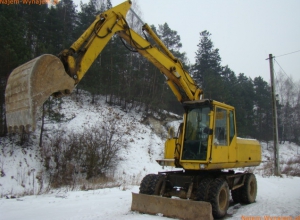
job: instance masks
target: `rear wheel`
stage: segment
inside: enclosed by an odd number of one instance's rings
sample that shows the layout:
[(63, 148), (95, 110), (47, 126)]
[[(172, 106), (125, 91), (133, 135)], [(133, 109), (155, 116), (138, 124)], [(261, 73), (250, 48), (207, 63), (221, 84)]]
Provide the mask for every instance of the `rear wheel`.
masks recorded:
[(154, 174), (149, 174), (145, 176), (141, 182), (140, 186), (139, 190), (140, 189), (139, 193), (143, 194), (154, 195), (158, 195), (160, 194), (160, 190), (163, 182), (164, 177), (162, 175)]
[(229, 204), (229, 188), (227, 183), (224, 179), (218, 178), (212, 182), (209, 192), (209, 196), (208, 199), (212, 206), (212, 210), (214, 218), (221, 218), (225, 216), (226, 215)]
[(257, 183), (255, 175), (251, 173), (247, 173), (245, 179), (244, 186), (240, 188), (241, 192), (241, 202), (248, 204), (251, 203), (255, 202), (256, 197), (257, 193)]
[(231, 190), (231, 194), (232, 198), (235, 203), (240, 203), (241, 201), (241, 188), (238, 188), (234, 190)]

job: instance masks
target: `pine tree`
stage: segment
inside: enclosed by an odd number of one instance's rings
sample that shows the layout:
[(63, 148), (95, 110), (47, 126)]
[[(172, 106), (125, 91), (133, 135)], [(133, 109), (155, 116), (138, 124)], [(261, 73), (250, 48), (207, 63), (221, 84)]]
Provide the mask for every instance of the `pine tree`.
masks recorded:
[(60, 31), (61, 35), (59, 36), (60, 38), (61, 43), (62, 47), (57, 49), (63, 50), (70, 47), (70, 46), (76, 39), (74, 34), (75, 28), (76, 23), (75, 22), (77, 19), (76, 7), (73, 1), (71, 0), (62, 0), (56, 7), (58, 18), (57, 18), (60, 22), (61, 29)]
[(272, 114), (271, 110), (272, 108), (271, 103), (270, 86), (264, 81), (262, 77), (255, 77), (253, 81), (254, 91), (255, 92), (254, 99), (254, 105), (255, 117), (254, 121), (256, 129), (256, 135), (254, 136), (260, 140), (268, 141), (268, 140), (272, 139)]
[(0, 115), (0, 136), (5, 135), (7, 131), (6, 127), (5, 106), (5, 90), (8, 77), (12, 70), (29, 59), (30, 57), (30, 48), (26, 44), (24, 36), (26, 35), (26, 22), (20, 15), (21, 5), (11, 5), (9, 6), (0, 4), (0, 52), (1, 50), (0, 57)]
[(213, 43), (211, 39), (211, 34), (207, 31), (206, 30), (200, 33), (200, 41), (198, 45), (198, 49), (196, 53), (195, 62), (195, 63), (192, 68), (193, 70), (193, 77), (197, 83), (197, 84), (202, 86), (204, 89), (206, 85), (204, 81), (205, 76), (203, 75), (210, 73), (208, 74), (213, 74), (217, 75), (221, 74), (221, 58), (219, 54), (219, 50), (218, 49), (214, 49), (214, 47)]
[(165, 45), (171, 52), (172, 54), (182, 62), (186, 70), (188, 67), (188, 61), (185, 53), (180, 52), (180, 50), (182, 47), (181, 39), (179, 33), (178, 35), (177, 31), (171, 29), (167, 23), (162, 24), (164, 25), (158, 25), (158, 27), (157, 34), (162, 41)]

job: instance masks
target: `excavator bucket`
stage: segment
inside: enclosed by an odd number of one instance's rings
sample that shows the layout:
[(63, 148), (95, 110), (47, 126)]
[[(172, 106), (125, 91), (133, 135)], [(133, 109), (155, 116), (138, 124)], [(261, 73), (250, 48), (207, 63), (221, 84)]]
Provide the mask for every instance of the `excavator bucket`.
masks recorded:
[(132, 193), (132, 200), (131, 211), (137, 211), (143, 213), (155, 215), (160, 214), (167, 217), (182, 219), (189, 220), (213, 220), (211, 204), (207, 202), (197, 201), (182, 199), (175, 199), (158, 196), (142, 194)]
[(51, 95), (63, 95), (71, 93), (74, 87), (75, 81), (66, 73), (62, 63), (58, 57), (48, 54), (44, 54), (20, 66), (13, 70), (8, 79), (5, 94), (7, 127), (9, 132), (15, 131), (24, 131), (35, 130), (37, 118), (40, 116), (41, 111), (40, 111), (43, 104)]

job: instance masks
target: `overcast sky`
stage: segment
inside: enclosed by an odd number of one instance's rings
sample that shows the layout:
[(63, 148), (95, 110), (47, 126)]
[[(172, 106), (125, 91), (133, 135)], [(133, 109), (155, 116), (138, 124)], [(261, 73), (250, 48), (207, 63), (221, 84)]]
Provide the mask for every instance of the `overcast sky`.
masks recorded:
[[(180, 36), (183, 46), (181, 51), (186, 53), (191, 63), (195, 63), (195, 54), (200, 38), (199, 32), (207, 30), (212, 34), (211, 38), (215, 48), (219, 48), (219, 53), (222, 59), (222, 65), (228, 65), (236, 74), (243, 73), (247, 76), (252, 78), (262, 76), (268, 83), (270, 79), (269, 63), (266, 59), (270, 53), (277, 57), (276, 60), (288, 76), (290, 76), (296, 81), (300, 81), (300, 0), (191, 0), (135, 0), (138, 4), (142, 13), (142, 18), (146, 23), (155, 25), (167, 23), (171, 29), (176, 30)], [(111, 0), (113, 6), (121, 3), (125, 0)], [(275, 62), (274, 67), (276, 72), (280, 71), (279, 65)], [(278, 56), (289, 53), (297, 51), (299, 52), (280, 57)]]

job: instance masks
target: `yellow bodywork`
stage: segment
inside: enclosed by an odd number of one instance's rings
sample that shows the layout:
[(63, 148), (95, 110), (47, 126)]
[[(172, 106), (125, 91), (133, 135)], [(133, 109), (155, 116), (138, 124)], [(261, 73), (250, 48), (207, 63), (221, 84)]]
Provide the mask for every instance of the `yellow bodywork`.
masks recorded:
[[(209, 170), (224, 169), (244, 167), (257, 166), (261, 163), (261, 148), (260, 143), (256, 140), (252, 139), (248, 139), (238, 138), (236, 132), (233, 136), (231, 140), (229, 140), (229, 135), (227, 135), (227, 144), (218, 144), (214, 143), (215, 130), (211, 135), (208, 136), (208, 141), (207, 154), (206, 159), (202, 160), (185, 160), (181, 158), (183, 154), (184, 144), (184, 139), (182, 138), (185, 134), (186, 119), (186, 115), (184, 115), (184, 127), (178, 138), (169, 138), (165, 143), (165, 150), (164, 159), (156, 161), (163, 166), (168, 166), (181, 167), (187, 170)], [(214, 130), (215, 126), (215, 122), (218, 117), (227, 117), (229, 111), (234, 111), (234, 107), (219, 102), (213, 101), (214, 108), (210, 113), (210, 123), (209, 127)], [(222, 108), (226, 114), (226, 115), (219, 115), (215, 114), (217, 108)], [(236, 129), (234, 123), (234, 128)]]
[[(211, 152), (215, 152), (212, 158), (205, 161), (180, 161), (180, 165), (186, 170), (206, 170), (221, 169), (236, 168), (245, 167), (258, 166), (261, 162), (261, 146), (257, 140), (243, 139), (239, 138), (235, 138), (229, 148), (221, 146), (218, 148), (224, 148), (220, 151), (215, 151), (218, 147), (216, 146), (212, 147)], [(175, 162), (175, 150), (177, 139), (168, 139), (165, 143), (165, 150), (164, 159), (156, 161), (163, 166), (171, 166), (176, 167)], [(224, 156), (227, 156), (228, 160), (226, 162), (222, 159), (224, 155), (222, 151), (225, 148), (228, 148), (228, 153)], [(205, 165), (202, 169), (200, 166), (201, 164)]]

